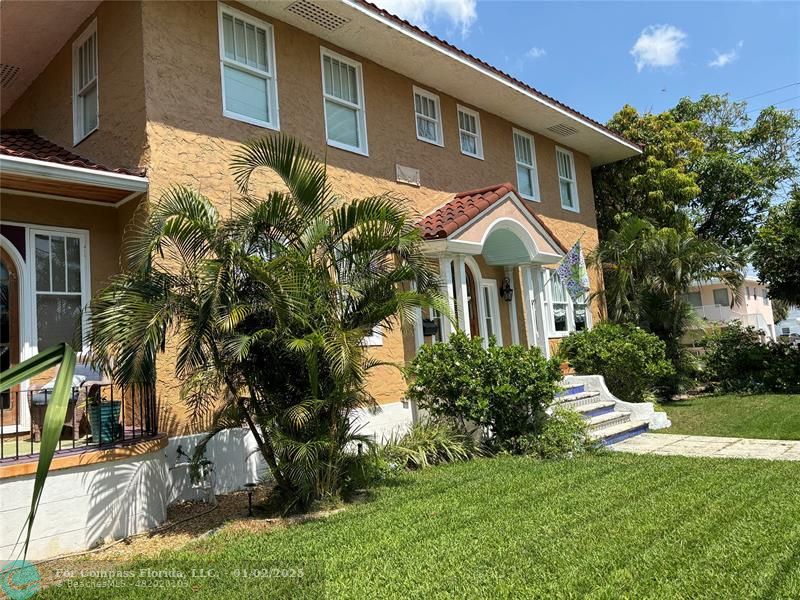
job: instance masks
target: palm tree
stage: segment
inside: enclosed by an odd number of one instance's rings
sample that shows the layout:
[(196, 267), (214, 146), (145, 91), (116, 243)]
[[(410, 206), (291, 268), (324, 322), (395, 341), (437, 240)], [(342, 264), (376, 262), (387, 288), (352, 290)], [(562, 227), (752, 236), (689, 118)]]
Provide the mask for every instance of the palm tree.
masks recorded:
[(732, 292), (733, 302), (741, 302), (742, 265), (734, 255), (714, 241), (697, 237), (683, 216), (675, 215), (673, 227), (656, 228), (650, 221), (626, 214), (619, 221), (617, 229), (611, 231), (590, 257), (589, 261), (603, 272), (605, 289), (595, 294), (605, 299), (609, 320), (616, 322), (632, 322), (655, 334), (666, 343), (668, 356), (680, 374), (686, 372), (688, 356), (679, 342), (694, 321), (694, 312), (684, 297), (693, 282), (717, 279)]
[[(328, 183), (325, 166), (291, 137), (280, 135), (247, 142), (233, 155), (232, 168), (240, 195), (233, 203), (230, 217), (222, 217), (209, 199), (183, 186), (170, 189), (152, 207), (127, 244), (126, 268), (92, 301), (90, 345), (96, 365), (106, 368), (122, 384), (144, 384), (155, 381), (157, 357), (171, 339), (177, 350), (175, 368), (184, 397), (196, 417), (214, 413), (211, 435), (225, 428), (247, 424), (287, 506), (303, 508), (316, 499), (341, 492), (352, 464), (351, 442), (360, 439), (351, 412), (375, 403), (365, 388), (368, 371), (381, 363), (370, 357), (362, 340), (378, 328), (384, 332), (411, 322), (416, 308), (431, 307), (448, 312), (431, 264), (422, 253), (422, 241), (411, 214), (398, 198), (388, 195), (345, 201), (334, 194)], [(251, 175), (261, 168), (277, 173), (285, 189), (273, 190), (260, 197), (251, 187)]]

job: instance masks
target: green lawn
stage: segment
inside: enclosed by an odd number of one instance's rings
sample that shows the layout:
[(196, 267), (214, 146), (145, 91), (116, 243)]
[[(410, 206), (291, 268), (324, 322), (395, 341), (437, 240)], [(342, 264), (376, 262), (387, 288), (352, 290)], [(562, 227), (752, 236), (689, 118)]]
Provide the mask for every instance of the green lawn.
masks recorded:
[(728, 394), (724, 395), (696, 397), (688, 400), (668, 403), (663, 406), (672, 422), (672, 427), (662, 430), (661, 433), (791, 440), (800, 440), (800, 395), (777, 394), (743, 395)]
[[(311, 598), (688, 598), (800, 598), (800, 463), (733, 459), (707, 459), (609, 454), (566, 461), (538, 462), (525, 458), (503, 457), (434, 468), (402, 479), (398, 484), (378, 489), (370, 502), (352, 506), (328, 519), (259, 534), (223, 533), (201, 540), (188, 549), (166, 553), (160, 560), (136, 563), (134, 568), (217, 569), (215, 577), (191, 579), (189, 589), (157, 592), (151, 588), (83, 589), (50, 588), (42, 597), (53, 598)], [(241, 566), (256, 567), (303, 567), (303, 578), (247, 578), (234, 571)]]

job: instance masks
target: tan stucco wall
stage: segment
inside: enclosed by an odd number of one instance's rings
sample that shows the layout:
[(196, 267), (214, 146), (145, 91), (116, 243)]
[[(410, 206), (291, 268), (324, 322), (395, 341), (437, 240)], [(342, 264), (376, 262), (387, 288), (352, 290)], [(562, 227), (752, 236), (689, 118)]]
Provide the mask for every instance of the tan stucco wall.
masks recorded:
[[(422, 215), (451, 198), (455, 192), (506, 181), (516, 182), (511, 123), (481, 111), (485, 161), (461, 155), (458, 144), (456, 99), (440, 93), (445, 146), (439, 147), (416, 140), (412, 100), (413, 81), (276, 20), (266, 19), (274, 26), (281, 130), (301, 139), (329, 163), (329, 173), (336, 191), (347, 198), (391, 191), (408, 199), (412, 207)], [(238, 143), (255, 136), (270, 135), (271, 131), (223, 117), (219, 65), (217, 7), (215, 3), (148, 2), (143, 5), (143, 25), (151, 189), (153, 195), (174, 183), (190, 184), (213, 198), (224, 212), (236, 190), (228, 169), (228, 159)], [(326, 146), (320, 70), (320, 45), (360, 60), (363, 65), (369, 158)], [(560, 208), (554, 141), (534, 135), (542, 201), (533, 207), (566, 246), (583, 234), (583, 245), (588, 251), (598, 243), (589, 158), (574, 151), (581, 213), (577, 214)], [(406, 386), (400, 374), (388, 368), (376, 373), (372, 391), (379, 402), (393, 402), (401, 398)], [(373, 349), (381, 359), (404, 362), (413, 347), (413, 333), (396, 330), (386, 336), (383, 346)], [(422, 187), (418, 188), (394, 182), (396, 163), (420, 169)], [(161, 368), (165, 388), (175, 383), (166, 380), (173, 360), (168, 355)], [(510, 339), (507, 308), (502, 307), (504, 340)], [(170, 35), (179, 28), (182, 36)], [(518, 301), (520, 327), (523, 322)], [(234, 4), (240, 11), (253, 12)], [(502, 283), (501, 271), (496, 278)]]
[[(142, 54), (141, 5), (137, 2), (105, 2), (100, 4), (94, 14), (79, 27), (34, 82), (2, 117), (2, 128), (33, 128), (40, 135), (83, 156), (103, 164), (116, 167), (136, 167), (143, 163), (145, 146), (145, 115)], [(96, 17), (97, 21), (98, 55), (99, 128), (73, 148), (72, 77), (72, 43)]]
[[(151, 200), (172, 184), (186, 184), (209, 196), (225, 214), (236, 191), (227, 163), (238, 143), (256, 136), (271, 135), (271, 131), (223, 117), (219, 65), (217, 4), (213, 2), (152, 2), (103, 2), (97, 11), (100, 58), (100, 129), (77, 146), (76, 152), (103, 163), (122, 166), (147, 166)], [(445, 146), (439, 147), (416, 140), (412, 98), (413, 81), (277, 20), (265, 19), (274, 25), (281, 130), (299, 138), (328, 163), (333, 186), (341, 196), (352, 197), (391, 192), (404, 197), (421, 216), (450, 199), (457, 192), (516, 179), (511, 123), (480, 110), (485, 161), (461, 155), (458, 143), (456, 103), (470, 103), (440, 93)], [(363, 64), (369, 158), (326, 146), (320, 70), (320, 45), (357, 59)], [(560, 208), (555, 153), (556, 141), (534, 134), (542, 201), (532, 206), (566, 247), (582, 236), (584, 248), (589, 251), (598, 243), (589, 158), (574, 150), (580, 210), (579, 214)], [(3, 127), (32, 127), (46, 137), (69, 148), (72, 142), (70, 39), (39, 78), (3, 118)], [(174, 352), (168, 352), (159, 366), (162, 405), (171, 407), (175, 422), (185, 422), (173, 373)], [(387, 335), (383, 346), (373, 349), (378, 357), (402, 363), (413, 354), (413, 332), (396, 329)], [(380, 403), (401, 399), (406, 384), (398, 372), (385, 368), (377, 374), (372, 391)], [(395, 164), (421, 169), (421, 188), (395, 182)], [(131, 216), (129, 210), (119, 210), (115, 230), (118, 236)], [(501, 303), (504, 342), (511, 341), (507, 308)], [(525, 339), (521, 296), (516, 303), (521, 340)], [(266, 175), (259, 189), (267, 190), (274, 180)], [(500, 285), (504, 274), (498, 269), (495, 277)], [(512, 284), (518, 292), (522, 289), (518, 280)], [(233, 3), (240, 11), (253, 12)]]

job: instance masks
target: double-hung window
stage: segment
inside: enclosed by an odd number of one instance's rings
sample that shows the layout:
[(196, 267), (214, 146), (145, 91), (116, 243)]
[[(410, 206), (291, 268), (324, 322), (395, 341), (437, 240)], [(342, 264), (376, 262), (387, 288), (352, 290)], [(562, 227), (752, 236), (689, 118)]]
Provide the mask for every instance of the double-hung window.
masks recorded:
[(65, 341), (79, 351), (82, 347), (83, 328), (82, 319), (82, 308), (89, 300), (86, 253), (87, 241), (86, 233), (79, 233), (45, 230), (31, 230), (30, 234), (34, 252), (33, 270), (36, 332), (38, 351)]
[(362, 71), (361, 64), (323, 48), (321, 52), (325, 122), (327, 142), (330, 146), (366, 155), (368, 151)]
[(223, 114), (228, 117), (263, 127), (278, 129), (279, 125), (276, 74), (273, 29), (271, 25), (243, 13), (220, 4), (219, 9), (220, 62), (223, 97)]
[(536, 165), (534, 139), (529, 135), (517, 130), (513, 130), (513, 138), (515, 153), (518, 191), (522, 197), (531, 200), (540, 200), (537, 170)]
[(702, 306), (702, 302), (701, 293), (698, 291), (687, 292), (684, 296), (684, 300), (689, 303), (693, 307), (698, 307)]
[(729, 298), (728, 291), (725, 287), (720, 289), (713, 289), (713, 296), (714, 304), (718, 306), (729, 306)]
[(569, 295), (565, 286), (555, 270), (545, 270), (545, 285), (544, 304), (545, 314), (550, 320), (550, 335), (554, 337), (563, 337), (570, 332), (586, 330), (591, 327), (591, 318), (586, 294), (573, 301)]
[(552, 326), (555, 333), (569, 332), (569, 297), (565, 287), (556, 271), (550, 271), (550, 277), (552, 321)]
[(414, 87), (413, 91), (417, 138), (419, 140), (431, 143), (436, 145), (443, 146), (442, 122), (439, 96), (416, 87)]
[(95, 19), (73, 44), (72, 55), (73, 87), (73, 145), (77, 144), (91, 133), (97, 129), (99, 124), (98, 66), (97, 35), (97, 24)]
[(457, 108), (461, 152), (466, 155), (476, 158), (483, 159), (483, 148), (480, 121), (480, 117), (477, 112), (459, 105)]
[(573, 154), (566, 150), (556, 147), (557, 169), (558, 173), (561, 204), (562, 208), (579, 213), (579, 207)]

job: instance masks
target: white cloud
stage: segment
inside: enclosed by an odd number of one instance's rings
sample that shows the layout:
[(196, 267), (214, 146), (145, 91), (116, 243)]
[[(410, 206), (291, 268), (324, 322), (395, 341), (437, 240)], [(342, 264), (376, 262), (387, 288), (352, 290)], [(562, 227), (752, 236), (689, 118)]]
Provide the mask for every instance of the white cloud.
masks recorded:
[(545, 56), (546, 54), (545, 49), (537, 47), (532, 47), (526, 52), (525, 56), (530, 59), (534, 60)]
[(443, 19), (459, 31), (462, 37), (467, 36), (473, 24), (477, 20), (476, 0), (377, 0), (379, 5), (390, 12), (422, 28), (429, 29), (431, 20)]
[(686, 47), (687, 34), (676, 27), (671, 25), (656, 25), (646, 27), (641, 33), (630, 52), (634, 58), (636, 66), (639, 72), (646, 67), (669, 67), (678, 64), (680, 50)]
[(736, 47), (726, 52), (721, 53), (715, 49), (713, 51), (716, 57), (708, 63), (708, 66), (719, 68), (726, 66), (737, 59), (739, 55), (739, 49), (741, 49), (744, 41), (740, 40)]

